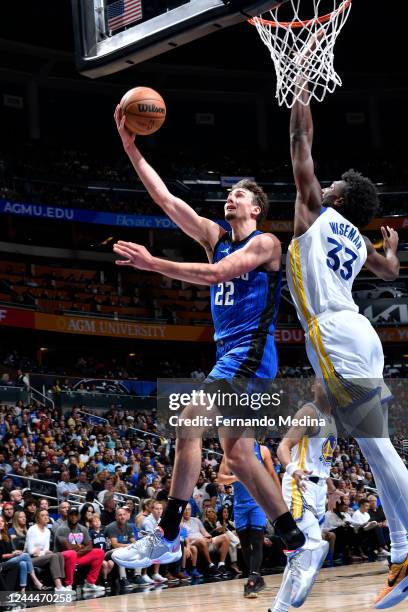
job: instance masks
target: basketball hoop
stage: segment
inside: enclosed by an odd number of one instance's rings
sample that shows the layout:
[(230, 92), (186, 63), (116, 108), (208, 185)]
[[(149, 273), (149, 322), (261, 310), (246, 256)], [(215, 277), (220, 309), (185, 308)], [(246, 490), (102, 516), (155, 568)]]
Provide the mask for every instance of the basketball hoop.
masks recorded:
[[(304, 105), (308, 105), (312, 99), (321, 102), (329, 91), (330, 94), (343, 83), (334, 68), (334, 48), (337, 38), (347, 19), (351, 10), (352, 0), (310, 0), (312, 16), (302, 16), (301, 7), (304, 11), (305, 0), (288, 0), (269, 10), (267, 19), (262, 15), (249, 20), (250, 24), (255, 26), (262, 41), (269, 49), (275, 68), (277, 79), (276, 96), (281, 107), (284, 103), (290, 109), (297, 100)], [(282, 13), (285, 15), (281, 21)], [(326, 11), (321, 10), (326, 6)]]

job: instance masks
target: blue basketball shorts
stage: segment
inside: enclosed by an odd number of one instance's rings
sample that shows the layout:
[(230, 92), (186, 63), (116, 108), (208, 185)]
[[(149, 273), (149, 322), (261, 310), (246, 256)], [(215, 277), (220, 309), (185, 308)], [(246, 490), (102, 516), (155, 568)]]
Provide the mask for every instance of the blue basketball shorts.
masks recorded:
[(206, 382), (211, 382), (217, 380), (231, 380), (235, 378), (246, 378), (253, 379), (257, 378), (274, 379), (276, 376), (278, 368), (278, 361), (275, 340), (274, 336), (270, 334), (263, 334), (261, 335), (251, 335), (241, 338), (233, 340), (221, 340), (217, 342), (216, 364), (207, 377)]
[(234, 505), (234, 520), (237, 532), (250, 528), (260, 530), (265, 530), (267, 519), (265, 514), (261, 508), (255, 504)]

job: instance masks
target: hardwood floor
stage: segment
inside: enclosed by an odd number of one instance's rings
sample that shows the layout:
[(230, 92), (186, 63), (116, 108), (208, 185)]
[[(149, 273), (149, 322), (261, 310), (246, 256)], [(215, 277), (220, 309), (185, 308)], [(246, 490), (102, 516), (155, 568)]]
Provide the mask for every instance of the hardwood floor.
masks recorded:
[[(145, 592), (112, 597), (105, 597), (83, 600), (70, 604), (35, 608), (39, 612), (81, 612), (142, 612), (147, 611), (184, 610), (191, 612), (211, 612), (220, 610), (224, 612), (255, 611), (266, 612), (271, 605), (280, 583), (281, 575), (265, 576), (267, 587), (255, 600), (245, 599), (242, 594), (245, 580), (236, 580), (216, 582), (184, 587), (156, 589)], [(357, 612), (373, 608), (373, 599), (384, 583), (387, 565), (382, 562), (378, 562), (327, 569), (322, 570), (308, 600), (302, 607), (302, 612)], [(407, 600), (395, 608), (396, 611), (408, 609)]]

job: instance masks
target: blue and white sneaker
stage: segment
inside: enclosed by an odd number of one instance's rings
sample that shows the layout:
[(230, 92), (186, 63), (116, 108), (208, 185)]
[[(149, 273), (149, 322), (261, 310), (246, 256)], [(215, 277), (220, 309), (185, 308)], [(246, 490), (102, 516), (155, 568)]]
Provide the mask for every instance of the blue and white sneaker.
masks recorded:
[(154, 532), (149, 533), (129, 546), (115, 549), (112, 554), (112, 559), (117, 565), (127, 568), (147, 568), (154, 564), (169, 564), (179, 560), (182, 556), (179, 536), (173, 541), (169, 541), (164, 538), (161, 528), (157, 528)]
[(292, 581), (291, 601), (290, 602), (293, 607), (297, 608), (303, 605), (311, 590), (318, 574), (328, 553), (329, 545), (327, 541), (323, 541), (314, 549), (301, 548), (288, 554), (289, 573)]

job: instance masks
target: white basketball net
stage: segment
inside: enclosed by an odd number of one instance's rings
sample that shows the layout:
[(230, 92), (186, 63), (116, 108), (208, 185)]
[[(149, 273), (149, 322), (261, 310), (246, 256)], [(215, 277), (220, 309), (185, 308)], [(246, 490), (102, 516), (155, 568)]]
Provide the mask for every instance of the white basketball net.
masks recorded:
[[(276, 94), (279, 105), (285, 104), (290, 109), (298, 99), (303, 105), (308, 105), (313, 97), (321, 103), (327, 92), (332, 92), (343, 83), (334, 68), (334, 47), (338, 36), (348, 17), (351, 7), (351, 0), (332, 0), (332, 10), (323, 16), (319, 11), (323, 0), (312, 0), (314, 13), (314, 17), (306, 19), (301, 17), (300, 9), (305, 0), (290, 0), (293, 15), (289, 21), (279, 21), (280, 6), (271, 9), (268, 16), (256, 17), (250, 21), (255, 26), (262, 40), (269, 50), (275, 67), (277, 79)], [(288, 3), (281, 3), (287, 7)], [(325, 7), (327, 11), (327, 1)]]

